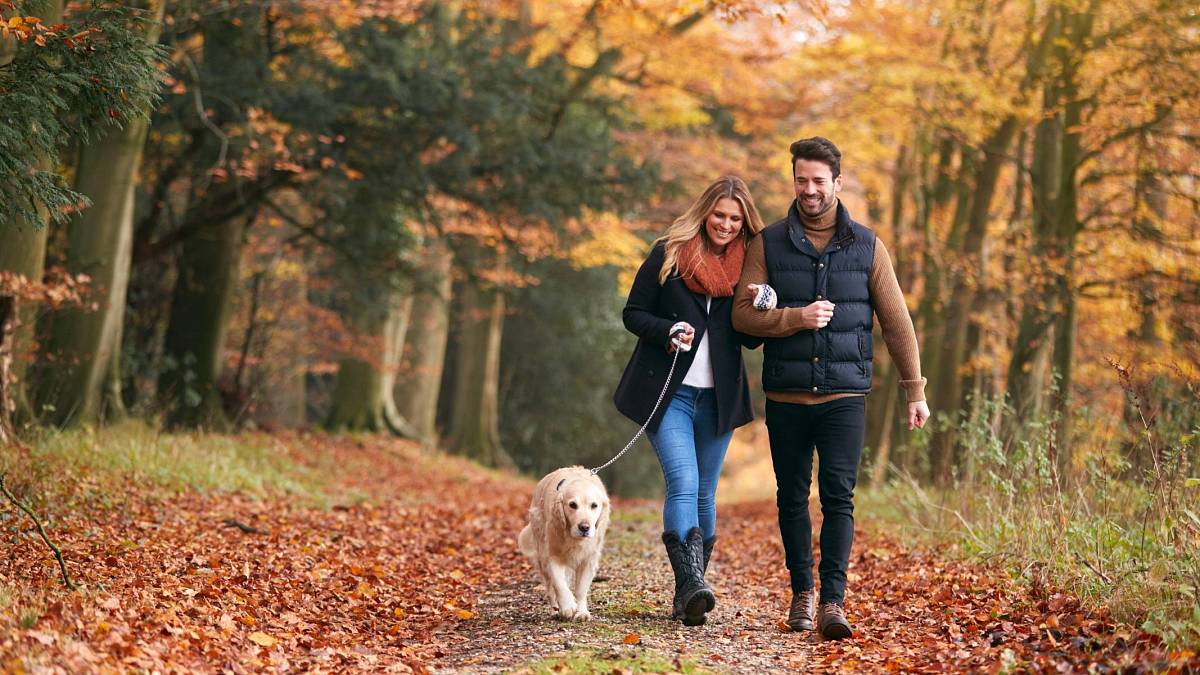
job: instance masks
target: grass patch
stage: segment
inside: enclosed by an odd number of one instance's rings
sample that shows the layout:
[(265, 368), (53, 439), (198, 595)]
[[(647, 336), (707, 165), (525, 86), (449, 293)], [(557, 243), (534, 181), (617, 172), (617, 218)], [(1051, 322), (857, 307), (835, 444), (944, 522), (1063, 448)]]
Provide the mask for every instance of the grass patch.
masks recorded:
[(628, 590), (619, 594), (613, 593), (603, 593), (602, 597), (606, 604), (606, 613), (622, 616), (622, 617), (652, 615), (660, 610), (650, 603), (642, 593), (634, 590)]
[(532, 665), (516, 672), (538, 675), (554, 675), (565, 672), (598, 675), (607, 675), (614, 672), (652, 673), (678, 672), (687, 674), (718, 672), (701, 666), (694, 659), (674, 657), (658, 652), (635, 646), (606, 650), (587, 648), (577, 648), (565, 653), (551, 655)]
[[(1142, 486), (1128, 484), (1082, 487), (1067, 491), (1029, 494), (1010, 500), (981, 486), (935, 491), (910, 483), (865, 491), (855, 507), (869, 527), (905, 534), (930, 544), (949, 545), (949, 552), (962, 558), (998, 560), (1039, 598), (1046, 585), (1065, 590), (1090, 606), (1107, 606), (1115, 618), (1163, 636), (1171, 645), (1200, 646), (1200, 539), (1198, 530), (1176, 520), (1187, 515), (1153, 511), (1153, 499)], [(1195, 494), (1192, 503), (1200, 503), (1200, 494)]]
[(257, 495), (283, 492), (294, 496), (311, 505), (322, 507), (332, 503), (327, 491), (333, 463), (326, 467), (319, 456), (300, 462), (280, 440), (265, 434), (221, 435), (214, 434), (162, 433), (146, 424), (133, 421), (99, 429), (87, 428), (44, 432), (30, 443), (30, 455), (20, 458), (0, 453), (0, 471), (7, 471), (13, 491), (22, 499), (48, 499), (48, 492), (69, 482), (78, 485), (88, 497), (103, 499), (106, 492), (130, 483), (154, 485), (168, 490), (239, 491)]
[(18, 625), (21, 629), (28, 630), (32, 629), (36, 625), (38, 620), (41, 618), (42, 612), (40, 608), (29, 607), (20, 611), (18, 621)]

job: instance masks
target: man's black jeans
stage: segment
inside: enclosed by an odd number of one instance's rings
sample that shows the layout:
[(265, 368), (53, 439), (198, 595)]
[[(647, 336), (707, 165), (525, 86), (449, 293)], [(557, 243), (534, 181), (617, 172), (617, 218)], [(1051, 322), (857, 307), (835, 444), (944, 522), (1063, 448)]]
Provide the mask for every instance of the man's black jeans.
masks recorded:
[(767, 401), (766, 419), (776, 480), (780, 528), (793, 592), (813, 589), (812, 527), (808, 507), (814, 446), (818, 456), (818, 485), (823, 517), (820, 539), (820, 602), (843, 602), (845, 593), (848, 563), (853, 539), (853, 495), (865, 434), (865, 396), (854, 396), (811, 405)]

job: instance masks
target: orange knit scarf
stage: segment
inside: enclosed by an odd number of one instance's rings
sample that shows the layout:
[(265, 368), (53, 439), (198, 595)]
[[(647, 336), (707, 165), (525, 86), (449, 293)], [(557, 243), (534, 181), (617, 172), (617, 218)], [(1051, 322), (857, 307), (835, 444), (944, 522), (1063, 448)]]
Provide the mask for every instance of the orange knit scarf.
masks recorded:
[(710, 251), (704, 240), (705, 234), (701, 232), (680, 247), (677, 260), (677, 267), (684, 282), (691, 291), (715, 297), (727, 297), (732, 296), (741, 273), (745, 252), (745, 238), (744, 233), (726, 247), (724, 254), (718, 256)]

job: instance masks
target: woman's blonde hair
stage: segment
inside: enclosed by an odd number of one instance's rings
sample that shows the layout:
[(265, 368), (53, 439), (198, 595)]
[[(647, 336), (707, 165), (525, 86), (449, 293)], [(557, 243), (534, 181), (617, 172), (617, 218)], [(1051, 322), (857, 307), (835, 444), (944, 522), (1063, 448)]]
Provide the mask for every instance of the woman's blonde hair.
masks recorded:
[[(738, 237), (743, 247), (749, 241), (749, 234), (763, 230), (763, 223), (752, 197), (745, 183), (738, 176), (726, 175), (713, 182), (688, 209), (685, 213), (674, 221), (663, 236), (659, 237), (654, 243), (665, 242), (665, 259), (659, 275), (660, 284), (665, 283), (680, 262), (678, 259), (680, 248), (703, 231), (705, 221), (712, 212), (720, 199), (727, 198), (737, 201), (741, 207), (743, 215), (743, 225)], [(699, 261), (689, 261), (689, 265)]]

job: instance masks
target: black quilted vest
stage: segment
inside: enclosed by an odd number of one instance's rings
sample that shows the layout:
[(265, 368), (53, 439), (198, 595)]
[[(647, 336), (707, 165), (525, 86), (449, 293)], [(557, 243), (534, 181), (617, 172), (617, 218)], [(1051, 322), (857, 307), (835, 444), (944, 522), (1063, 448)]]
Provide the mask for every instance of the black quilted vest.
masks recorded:
[(805, 391), (815, 393), (866, 393), (871, 389), (873, 352), (872, 337), (873, 313), (869, 290), (869, 277), (875, 250), (875, 235), (870, 229), (852, 220), (844, 206), (838, 202), (834, 236), (822, 253), (818, 253), (806, 234), (794, 201), (787, 217), (763, 230), (765, 256), (769, 282), (778, 295), (778, 307), (800, 307), (825, 298), (836, 305), (832, 319), (826, 327), (818, 330), (803, 330), (789, 337), (765, 340), (764, 348), (763, 388), (768, 391)]

